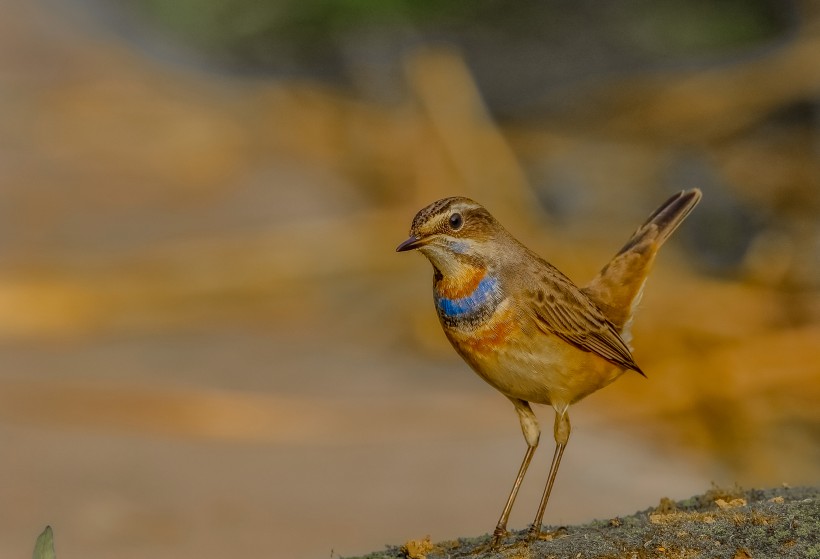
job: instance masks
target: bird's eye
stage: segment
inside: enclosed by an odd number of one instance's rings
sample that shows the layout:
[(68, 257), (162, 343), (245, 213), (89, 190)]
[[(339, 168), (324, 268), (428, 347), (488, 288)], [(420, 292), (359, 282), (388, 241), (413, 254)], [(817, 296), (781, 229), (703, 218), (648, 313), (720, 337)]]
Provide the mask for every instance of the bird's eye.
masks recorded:
[(455, 213), (450, 216), (449, 220), (449, 224), (452, 230), (457, 231), (462, 227), (463, 223), (463, 216), (459, 213)]

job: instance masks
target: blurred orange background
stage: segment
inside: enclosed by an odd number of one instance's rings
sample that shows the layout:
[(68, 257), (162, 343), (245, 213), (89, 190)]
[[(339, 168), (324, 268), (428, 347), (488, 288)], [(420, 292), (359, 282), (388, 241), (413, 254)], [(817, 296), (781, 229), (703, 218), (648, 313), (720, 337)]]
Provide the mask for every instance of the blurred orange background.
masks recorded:
[[(650, 212), (675, 190), (700, 187), (705, 199), (661, 253), (634, 327), (635, 356), (650, 378), (629, 375), (575, 407), (573, 437), (544, 522), (564, 524), (617, 516), (718, 485), (818, 484), (820, 470), (820, 13), (812, 2), (733, 2), (741, 14), (761, 5), (772, 11), (770, 32), (738, 46), (657, 48), (668, 37), (697, 37), (697, 16), (719, 22), (722, 13), (644, 18), (633, 0), (623, 32), (634, 50), (609, 48), (597, 26), (608, 17), (595, 3), (583, 3), (573, 29), (536, 21), (526, 32), (545, 40), (525, 42), (472, 23), (435, 35), (406, 25), (394, 43), (389, 25), (348, 41), (333, 71), (294, 59), (240, 70), (128, 7), (81, 0), (0, 0), (0, 389), (0, 556), (28, 556), (37, 533), (51, 523), (60, 557), (321, 557), (362, 553), (429, 534), (435, 539), (477, 535), (492, 529), (523, 453), (524, 441), (510, 403), (481, 382), (446, 344), (431, 304), (429, 264), (421, 257), (394, 254), (417, 210), (441, 196), (468, 195), (486, 205), (515, 235), (581, 284), (590, 279)], [(530, 471), (510, 525), (522, 529), (534, 514), (552, 451), (547, 440)], [(552, 411), (537, 411), (549, 427)]]

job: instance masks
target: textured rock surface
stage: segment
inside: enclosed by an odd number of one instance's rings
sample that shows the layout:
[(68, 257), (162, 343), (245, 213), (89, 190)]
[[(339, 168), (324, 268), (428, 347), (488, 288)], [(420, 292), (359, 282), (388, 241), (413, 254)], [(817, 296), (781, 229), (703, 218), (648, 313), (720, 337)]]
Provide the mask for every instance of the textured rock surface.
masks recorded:
[(489, 535), (470, 539), (432, 543), (428, 540), (410, 541), (404, 545), (367, 555), (365, 559), (391, 559), (395, 558), (428, 559), (467, 557), (548, 559), (571, 558), (706, 558), (733, 559), (767, 557), (790, 558), (820, 557), (820, 489), (808, 487), (742, 491), (715, 489), (678, 503), (662, 498), (658, 506), (628, 516), (576, 526), (552, 528), (540, 540), (527, 545), (524, 531), (511, 535), (502, 547), (494, 551), (488, 549)]

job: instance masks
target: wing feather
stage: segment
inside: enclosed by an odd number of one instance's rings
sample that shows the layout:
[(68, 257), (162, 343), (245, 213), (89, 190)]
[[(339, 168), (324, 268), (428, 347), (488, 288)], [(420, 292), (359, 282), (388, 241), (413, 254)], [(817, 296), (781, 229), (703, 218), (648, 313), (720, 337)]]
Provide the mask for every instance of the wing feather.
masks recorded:
[(548, 265), (548, 272), (541, 277), (541, 284), (528, 292), (538, 328), (545, 332), (553, 334), (582, 350), (592, 352), (617, 365), (643, 373), (635, 362), (628, 347), (615, 328), (606, 318), (601, 310), (568, 279), (556, 269)]

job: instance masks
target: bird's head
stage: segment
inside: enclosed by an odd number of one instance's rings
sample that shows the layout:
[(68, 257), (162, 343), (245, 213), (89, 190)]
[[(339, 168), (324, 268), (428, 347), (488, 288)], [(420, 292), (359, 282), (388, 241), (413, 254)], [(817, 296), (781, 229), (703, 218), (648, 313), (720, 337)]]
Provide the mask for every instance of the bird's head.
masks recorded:
[(409, 238), (396, 247), (398, 252), (418, 249), (427, 257), (435, 268), (445, 275), (458, 274), (464, 265), (479, 266), (486, 266), (486, 261), (492, 257), (487, 243), (495, 239), (503, 229), (485, 208), (470, 199), (462, 197), (452, 197), (439, 200), (420, 210), (413, 219)]

